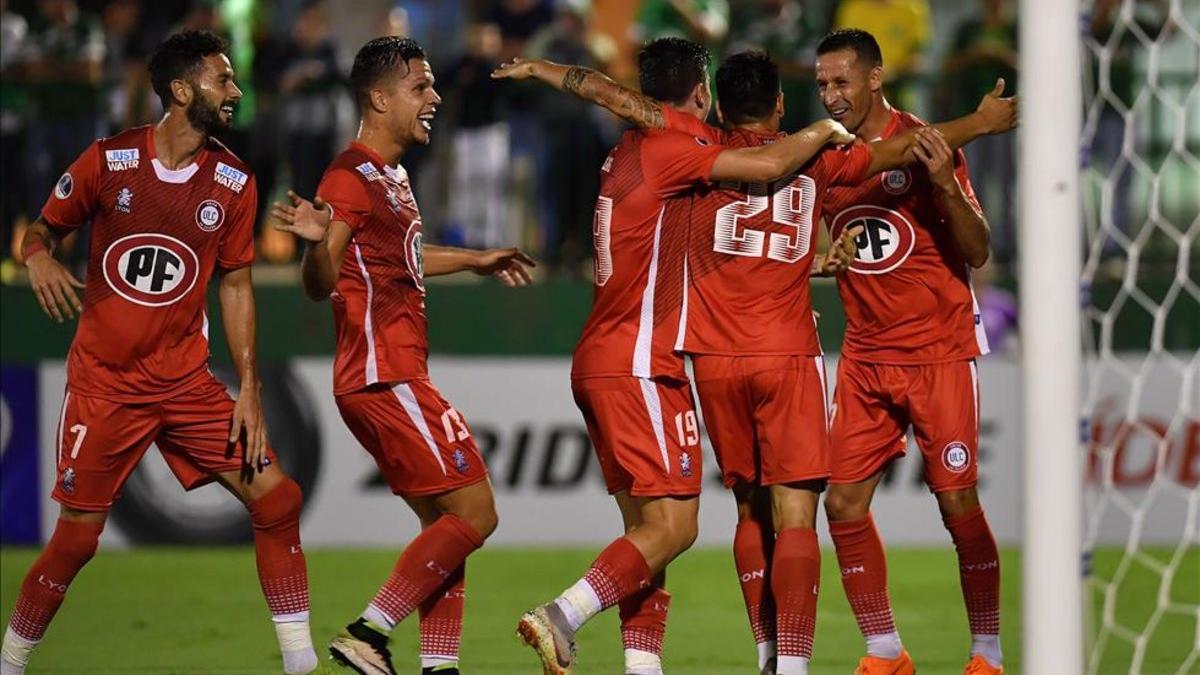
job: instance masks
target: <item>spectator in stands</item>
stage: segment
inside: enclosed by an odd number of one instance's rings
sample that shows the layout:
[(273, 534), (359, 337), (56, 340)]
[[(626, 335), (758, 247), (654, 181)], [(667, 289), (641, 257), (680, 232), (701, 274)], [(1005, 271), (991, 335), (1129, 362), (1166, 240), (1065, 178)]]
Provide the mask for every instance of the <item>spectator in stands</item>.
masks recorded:
[[(955, 31), (951, 50), (944, 63), (944, 95), (950, 108), (944, 115), (952, 118), (974, 110), (980, 92), (990, 91), (999, 77), (1005, 79), (1010, 93), (1019, 91), (1017, 84), (1018, 53), (1017, 48), (1017, 27), (1010, 0), (982, 0), (983, 15), (966, 19)], [(1001, 261), (1010, 261), (1015, 253), (1015, 184), (1016, 178), (1014, 133), (983, 137), (965, 147), (972, 181), (992, 226), (992, 248)]]
[[(578, 274), (592, 255), (592, 234), (595, 200), (599, 190), (599, 170), (608, 149), (603, 140), (599, 117), (608, 113), (573, 97), (564, 97), (549, 88), (537, 90), (537, 113), (543, 128), (548, 156), (555, 159), (543, 165), (538, 194), (545, 200), (544, 209), (548, 219), (543, 228), (546, 261), (553, 270), (560, 270), (572, 275)], [(604, 56), (611, 53), (606, 46), (589, 35), (586, 3), (575, 2), (562, 4), (555, 22), (534, 36), (527, 50), (527, 56), (605, 70)]]
[(883, 59), (886, 82), (889, 86), (891, 97), (899, 101), (899, 107), (906, 109), (920, 108), (916, 103), (913, 81), (923, 68), (924, 53), (931, 38), (931, 20), (928, 0), (843, 0), (836, 13), (834, 29), (855, 28), (866, 30), (876, 37)]
[(730, 8), (727, 0), (642, 0), (638, 11), (634, 37), (636, 42), (642, 43), (659, 37), (670, 36), (683, 37), (700, 43), (715, 51), (724, 40), (729, 30), (730, 20)]
[(502, 61), (507, 61), (517, 56), (524, 54), (527, 41), (541, 29), (553, 21), (555, 16), (554, 3), (550, 0), (497, 0), (489, 10), (485, 11), (482, 18), (486, 22), (498, 26), (502, 39)]
[(0, 0), (0, 260), (3, 265), (0, 276), (6, 282), (15, 269), (9, 260), (10, 252), (13, 258), (19, 257), (24, 225), (28, 224), (27, 195), (25, 185), (25, 171), (23, 166), (28, 99), (28, 94), (24, 80), (26, 63), (30, 55), (28, 25), (24, 18), (16, 13), (8, 11), (7, 0)]
[[(1085, 101), (1098, 100), (1085, 120), (1085, 133), (1091, 140), (1090, 146), (1085, 149), (1087, 160), (1100, 174), (1101, 178), (1112, 181), (1112, 198), (1100, 204), (1100, 223), (1110, 234), (1104, 238), (1103, 251), (1114, 254), (1121, 250), (1117, 239), (1132, 238), (1130, 194), (1134, 169), (1123, 155), (1126, 135), (1134, 130), (1127, 127), (1125, 112), (1131, 108), (1139, 92), (1136, 58), (1145, 48), (1129, 26), (1121, 21), (1118, 11), (1122, 6), (1121, 0), (1096, 0), (1088, 29), (1092, 51), (1092, 81), (1085, 91)], [(1165, 0), (1138, 0), (1133, 3), (1133, 21), (1138, 31), (1153, 40), (1170, 27), (1169, 20), (1170, 8)], [(1100, 70), (1102, 52), (1107, 52), (1108, 62), (1107, 78)], [(1132, 141), (1137, 145), (1137, 137), (1134, 133)]]
[[(30, 34), (30, 58), (26, 65), (31, 105), (26, 150), (30, 162), (27, 204), (40, 206), (63, 170), (94, 140), (107, 132), (102, 93), (103, 65), (106, 49), (103, 31), (97, 18), (81, 11), (75, 0), (40, 0), (38, 14), (32, 24)], [(76, 246), (69, 238), (62, 243), (71, 266), (78, 267), (83, 263), (80, 252), (86, 250), (86, 246)], [(81, 228), (78, 236), (86, 241), (88, 228)]]
[(808, 125), (814, 118), (827, 116), (817, 103), (812, 83), (816, 44), (826, 32), (824, 22), (812, 5), (798, 0), (757, 0), (753, 2), (737, 3), (734, 8), (726, 54), (752, 50), (763, 50), (770, 54), (779, 67), (781, 87), (785, 97), (785, 112), (781, 125), (783, 129), (796, 129)]
[(333, 160), (335, 149), (339, 99), (343, 90), (343, 81), (337, 60), (337, 47), (331, 35), (324, 7), (321, 2), (310, 2), (300, 12), (293, 27), (289, 43), (284, 47), (281, 62), (281, 74), (278, 80), (280, 116), (284, 137), (283, 149), (291, 172), (292, 188), (300, 194), (313, 195), (325, 169)]
[(489, 248), (519, 241), (519, 234), (510, 228), (508, 199), (510, 148), (509, 127), (505, 119), (505, 101), (510, 82), (490, 79), (490, 74), (501, 58), (502, 38), (497, 24), (481, 23), (469, 26), (468, 49), (447, 71), (445, 108), (453, 129), (451, 194), (449, 218), (445, 228), (439, 235), (444, 243), (479, 248)]

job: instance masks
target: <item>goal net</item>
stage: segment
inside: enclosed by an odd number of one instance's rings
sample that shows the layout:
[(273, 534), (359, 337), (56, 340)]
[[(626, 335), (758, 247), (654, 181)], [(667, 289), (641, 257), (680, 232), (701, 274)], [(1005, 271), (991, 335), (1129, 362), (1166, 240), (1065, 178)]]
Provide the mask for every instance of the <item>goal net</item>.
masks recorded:
[(1082, 438), (1084, 479), (1085, 669), (1089, 673), (1200, 673), (1200, 284), (1200, 67), (1200, 0), (1083, 0), (1081, 17), (1083, 118), (1080, 181), (1085, 246), (1082, 270), (1083, 340)]

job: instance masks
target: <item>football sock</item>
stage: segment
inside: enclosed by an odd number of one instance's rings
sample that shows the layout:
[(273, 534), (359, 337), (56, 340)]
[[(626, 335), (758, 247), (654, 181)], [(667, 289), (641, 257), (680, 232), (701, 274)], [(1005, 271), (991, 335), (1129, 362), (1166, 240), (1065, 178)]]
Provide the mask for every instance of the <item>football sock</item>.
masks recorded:
[(777, 608), (777, 674), (807, 673), (807, 665), (812, 653), (820, 575), (820, 552), (815, 530), (807, 528), (787, 528), (778, 533), (771, 569), (771, 584)]
[(863, 519), (848, 521), (829, 521), (829, 530), (834, 543), (846, 597), (854, 613), (860, 630), (866, 641), (868, 655), (889, 660), (899, 657), (903, 649), (895, 624), (887, 588), (887, 569), (883, 545), (872, 517), (869, 513)]
[(468, 555), (482, 546), (485, 540), (465, 521), (453, 514), (444, 514), (412, 540), (398, 559), (392, 573), (361, 616), (386, 631), (391, 631), (396, 625), (410, 614), (428, 597), (444, 586), (457, 569), (462, 566)]
[(258, 574), (262, 591), (273, 619), (286, 673), (297, 674), (309, 673), (316, 669), (318, 662), (311, 640), (309, 624), (309, 598), (306, 563), (299, 537), (299, 516), (302, 504), (301, 489), (292, 479), (286, 479), (270, 491), (247, 505), (251, 517)]
[(465, 599), (465, 560), (437, 591), (429, 596), (418, 606), (420, 642), (420, 660), (423, 668), (443, 667), (458, 663)]
[(597, 613), (616, 604), (623, 598), (649, 585), (652, 574), (644, 557), (634, 544), (624, 537), (619, 537), (603, 550), (584, 577), (563, 592), (555, 601), (566, 618), (572, 631), (576, 630)]
[(960, 580), (972, 638), (971, 655), (979, 654), (994, 666), (1001, 666), (1002, 658), (999, 639), (1000, 620), (999, 609), (1000, 575), (998, 548), (981, 506), (967, 513), (943, 520), (954, 542), (959, 562)]
[(623, 598), (618, 602), (621, 622), (621, 633), (625, 659), (625, 671), (627, 675), (662, 675), (661, 656), (671, 595), (661, 587), (649, 586)]
[(10, 626), (4, 633), (2, 648), (0, 646), (0, 675), (7, 675), (11, 673), (15, 675), (23, 674), (31, 652), (37, 643), (28, 641), (15, 634)]
[(733, 546), (735, 566), (752, 632), (758, 648), (758, 666), (760, 671), (765, 667), (769, 659), (775, 657), (776, 609), (769, 583), (770, 566), (769, 562), (774, 548), (774, 531), (751, 518), (738, 521)]
[(6, 634), (4, 657), (14, 663), (22, 652), (27, 656), (31, 647), (42, 639), (48, 625), (63, 602), (68, 587), (81, 568), (94, 556), (103, 524), (59, 519), (51, 538), (25, 577), (11, 615), (8, 630), (21, 641), (12, 641), (12, 655), (9, 651), (10, 643)]

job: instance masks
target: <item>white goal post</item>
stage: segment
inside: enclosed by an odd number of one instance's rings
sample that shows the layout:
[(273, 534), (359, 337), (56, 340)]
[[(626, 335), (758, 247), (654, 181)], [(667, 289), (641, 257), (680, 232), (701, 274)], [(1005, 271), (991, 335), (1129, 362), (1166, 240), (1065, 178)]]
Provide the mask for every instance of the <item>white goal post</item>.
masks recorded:
[(1020, 326), (1022, 350), (1022, 558), (1023, 672), (1029, 675), (1080, 675), (1083, 671), (1083, 618), (1081, 576), (1083, 477), (1080, 447), (1080, 417), (1082, 360), (1080, 285), (1082, 238), (1079, 179), (1082, 98), (1078, 0), (1021, 0), (1019, 8), (1021, 124), (1018, 141)]

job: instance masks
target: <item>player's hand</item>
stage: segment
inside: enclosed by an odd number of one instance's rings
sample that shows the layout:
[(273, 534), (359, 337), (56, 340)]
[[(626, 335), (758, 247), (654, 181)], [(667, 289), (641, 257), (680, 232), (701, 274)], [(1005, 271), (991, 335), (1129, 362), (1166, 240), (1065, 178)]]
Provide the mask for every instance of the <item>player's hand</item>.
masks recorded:
[(290, 233), (308, 242), (322, 242), (327, 235), (332, 217), (332, 211), (328, 204), (319, 196), (310, 202), (289, 189), (288, 194), (290, 205), (277, 202), (273, 203), (270, 215), (273, 227), (278, 230)]
[(32, 289), (43, 311), (50, 317), (59, 323), (74, 318), (84, 310), (75, 289), (85, 289), (85, 284), (80, 281), (63, 265), (44, 250), (35, 253), (25, 261)]
[(854, 143), (858, 137), (851, 133), (839, 122), (832, 119), (821, 120), (820, 124), (824, 124), (827, 135), (827, 143), (837, 145), (845, 145)]
[(473, 271), (482, 276), (494, 276), (507, 286), (512, 287), (521, 287), (529, 285), (533, 281), (528, 268), (536, 267), (536, 262), (517, 247), (511, 247), (502, 249), (491, 249), (480, 252), (479, 256), (474, 265)]
[(919, 161), (924, 164), (929, 173), (931, 181), (936, 187), (947, 190), (955, 186), (954, 165), (953, 154), (943, 135), (935, 129), (928, 128), (931, 133), (924, 133), (918, 134), (913, 148), (913, 152)]
[(1019, 118), (1019, 97), (1015, 96), (1003, 98), (1000, 96), (1004, 93), (1005, 80), (999, 77), (993, 90), (985, 95), (978, 106), (976, 114), (982, 121), (985, 133), (990, 134), (998, 134), (1010, 131), (1018, 126)]
[(267, 453), (266, 428), (260, 403), (257, 384), (243, 385), (235, 403), (229, 440), (230, 444), (235, 443), (245, 430), (245, 464), (252, 469), (260, 472), (266, 467)]
[(517, 57), (495, 69), (491, 74), (491, 79), (504, 79), (523, 80), (534, 76), (534, 70), (537, 60)]
[(821, 276), (833, 276), (842, 274), (847, 271), (854, 260), (858, 249), (856, 238), (862, 233), (864, 228), (860, 225), (844, 230), (821, 260), (819, 272)]

